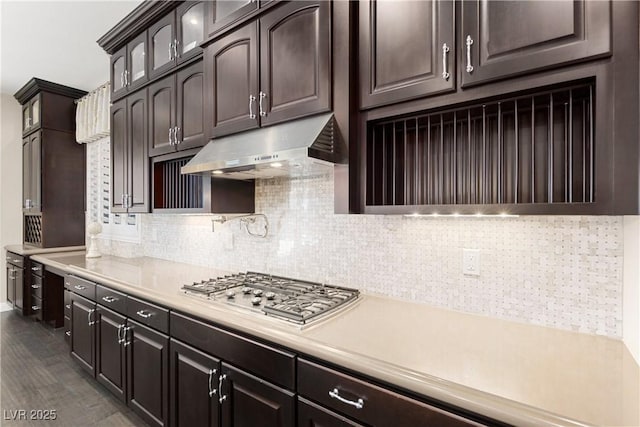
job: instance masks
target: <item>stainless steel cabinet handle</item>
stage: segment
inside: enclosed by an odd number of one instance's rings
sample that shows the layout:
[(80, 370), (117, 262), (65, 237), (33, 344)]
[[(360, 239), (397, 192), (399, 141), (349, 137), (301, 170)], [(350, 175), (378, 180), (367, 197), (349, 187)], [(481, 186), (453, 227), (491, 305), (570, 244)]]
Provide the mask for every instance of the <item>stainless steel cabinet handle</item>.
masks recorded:
[(31, 307), (33, 311), (37, 311), (40, 310), (40, 307), (36, 305), (35, 305)]
[(34, 289), (38, 289), (41, 287), (38, 285), (32, 285), (30, 286)]
[(472, 46), (474, 42), (470, 35), (467, 35), (466, 40), (466, 48), (467, 62), (466, 69), (467, 73), (471, 73), (474, 69), (471, 62), (471, 46)]
[(76, 285), (73, 287), (77, 290), (80, 290), (81, 291), (86, 289), (86, 287), (81, 285)]
[(218, 392), (220, 396), (219, 399), (219, 403), (221, 404), (226, 400), (227, 396), (222, 394), (222, 388), (224, 379), (226, 379), (226, 374), (224, 374), (219, 377)]
[(122, 336), (122, 332), (125, 326), (124, 324), (120, 324), (118, 327), (118, 333), (117, 331), (118, 340), (118, 344), (122, 344), (124, 342), (124, 338)]
[(129, 71), (127, 70), (125, 70), (125, 83), (128, 87), (129, 86), (131, 82), (129, 80)]
[(128, 194), (126, 194), (125, 197), (126, 204), (126, 208), (129, 209), (131, 206), (131, 196)]
[(442, 47), (442, 51), (443, 69), (442, 78), (446, 81), (448, 81), (450, 77), (450, 73), (446, 70), (448, 70), (448, 62), (447, 60), (450, 49), (446, 43), (444, 43)]
[(41, 268), (39, 267), (32, 267), (31, 270), (35, 272), (41, 271)]
[(169, 53), (169, 60), (171, 61), (175, 59), (173, 55), (174, 50), (173, 47), (173, 42), (170, 42), (169, 45), (168, 49)]
[(256, 116), (253, 112), (253, 104), (256, 100), (256, 97), (252, 95), (250, 95), (249, 98), (249, 118), (251, 119), (255, 119), (256, 117)]
[(180, 144), (182, 142), (181, 139), (178, 138), (178, 134), (181, 130), (181, 128), (179, 127), (175, 127), (174, 134), (174, 140), (176, 145)]
[(19, 259), (13, 259), (14, 264), (15, 263), (18, 263), (22, 261)]
[(121, 88), (122, 87), (126, 86), (125, 85), (124, 78), (124, 73), (126, 72), (122, 71), (120, 75)]
[(329, 396), (332, 398), (339, 400), (339, 401), (348, 405), (353, 406), (357, 409), (362, 409), (364, 406), (364, 402), (362, 398), (360, 398), (356, 401), (352, 401), (344, 398), (339, 395), (339, 390), (336, 388), (332, 389), (334, 390), (329, 391)]
[(209, 370), (208, 387), (209, 397), (213, 397), (216, 393), (217, 392), (215, 388), (213, 386), (213, 376), (217, 373), (217, 369), (211, 369)]
[(133, 328), (129, 327), (125, 327), (123, 330), (123, 346), (125, 346), (125, 347), (131, 344), (131, 341), (129, 341), (128, 338), (127, 339), (129, 331)]
[(172, 128), (169, 128), (168, 131), (168, 141), (170, 145), (173, 145), (172, 136)]
[(92, 314), (94, 313), (95, 309), (91, 309), (88, 313), (88, 325), (90, 326), (95, 324), (96, 322), (91, 320)]
[(265, 92), (260, 91), (259, 94), (259, 113), (261, 117), (265, 117), (267, 114), (265, 110), (263, 108), (263, 99), (267, 96)]
[(102, 297), (102, 300), (108, 303), (112, 303), (118, 300), (117, 298), (110, 296), (106, 296)]
[(145, 310), (140, 310), (136, 312), (136, 314), (143, 318), (147, 319), (153, 316), (153, 313), (149, 312), (145, 312)]
[(71, 305), (70, 304), (66, 304), (65, 307), (65, 308), (70, 309), (71, 309)]
[(179, 57), (178, 52), (178, 47), (179, 41), (176, 39), (175, 38), (173, 43), (174, 55), (174, 59), (177, 59)]
[(70, 337), (71, 335), (71, 331), (66, 331), (65, 334)]

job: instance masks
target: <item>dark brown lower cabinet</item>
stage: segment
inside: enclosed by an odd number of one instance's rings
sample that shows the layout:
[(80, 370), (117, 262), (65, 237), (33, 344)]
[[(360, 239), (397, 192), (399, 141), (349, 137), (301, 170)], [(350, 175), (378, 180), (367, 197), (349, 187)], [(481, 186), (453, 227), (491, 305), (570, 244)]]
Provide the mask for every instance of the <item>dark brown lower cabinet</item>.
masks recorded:
[(127, 349), (127, 401), (129, 406), (148, 423), (155, 426), (167, 426), (168, 418), (169, 389), (168, 384), (169, 339), (167, 335), (162, 334), (129, 319), (126, 345)]
[(295, 426), (295, 394), (285, 389), (278, 387), (223, 362), (222, 371), (220, 396), (223, 427), (253, 427), (257, 426), (266, 427), (278, 427)]
[(218, 388), (220, 368), (220, 361), (215, 358), (171, 338), (170, 345), (170, 426), (175, 427), (220, 427), (220, 406), (217, 392)]
[(70, 296), (71, 312), (71, 356), (77, 360), (83, 368), (87, 370), (92, 376), (95, 376), (95, 312), (96, 304), (93, 302), (72, 292)]
[(110, 310), (98, 305), (96, 311), (96, 379), (122, 401), (126, 401), (126, 362), (124, 340), (124, 335), (126, 324), (126, 318)]
[(299, 397), (298, 400), (298, 420), (297, 427), (362, 427), (362, 425), (352, 421), (303, 398)]

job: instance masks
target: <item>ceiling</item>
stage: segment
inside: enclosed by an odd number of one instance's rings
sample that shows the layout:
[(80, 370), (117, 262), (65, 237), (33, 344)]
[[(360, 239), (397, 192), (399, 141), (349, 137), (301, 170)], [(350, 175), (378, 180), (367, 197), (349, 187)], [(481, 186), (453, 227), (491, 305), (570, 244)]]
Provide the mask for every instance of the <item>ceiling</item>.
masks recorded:
[(33, 77), (37, 77), (57, 83), (89, 91), (97, 87), (109, 79), (109, 57), (95, 42), (142, 1), (14, 1), (0, 0), (0, 92), (12, 95)]

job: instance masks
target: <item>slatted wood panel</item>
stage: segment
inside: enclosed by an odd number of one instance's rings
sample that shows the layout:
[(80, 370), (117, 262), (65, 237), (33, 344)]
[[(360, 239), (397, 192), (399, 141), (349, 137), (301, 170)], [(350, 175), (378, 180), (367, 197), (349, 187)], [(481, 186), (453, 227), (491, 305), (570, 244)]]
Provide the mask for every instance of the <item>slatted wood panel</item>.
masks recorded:
[(590, 82), (523, 96), (508, 98), (445, 111), (429, 112), (413, 116), (369, 123), (367, 130), (366, 165), (366, 205), (371, 206), (398, 205), (445, 205), (561, 203), (594, 203), (594, 86)]
[(204, 194), (203, 189), (203, 177), (195, 175), (181, 175), (180, 170), (190, 159), (191, 157), (154, 163), (154, 209), (202, 209), (204, 201), (203, 198)]

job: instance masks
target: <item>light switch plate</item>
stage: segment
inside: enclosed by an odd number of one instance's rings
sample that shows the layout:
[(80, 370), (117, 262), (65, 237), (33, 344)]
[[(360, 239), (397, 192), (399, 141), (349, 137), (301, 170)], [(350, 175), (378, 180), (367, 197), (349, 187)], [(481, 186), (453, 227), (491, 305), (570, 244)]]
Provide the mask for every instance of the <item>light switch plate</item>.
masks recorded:
[(467, 275), (476, 276), (480, 276), (480, 251), (477, 249), (463, 249), (463, 257), (462, 264), (463, 274)]

